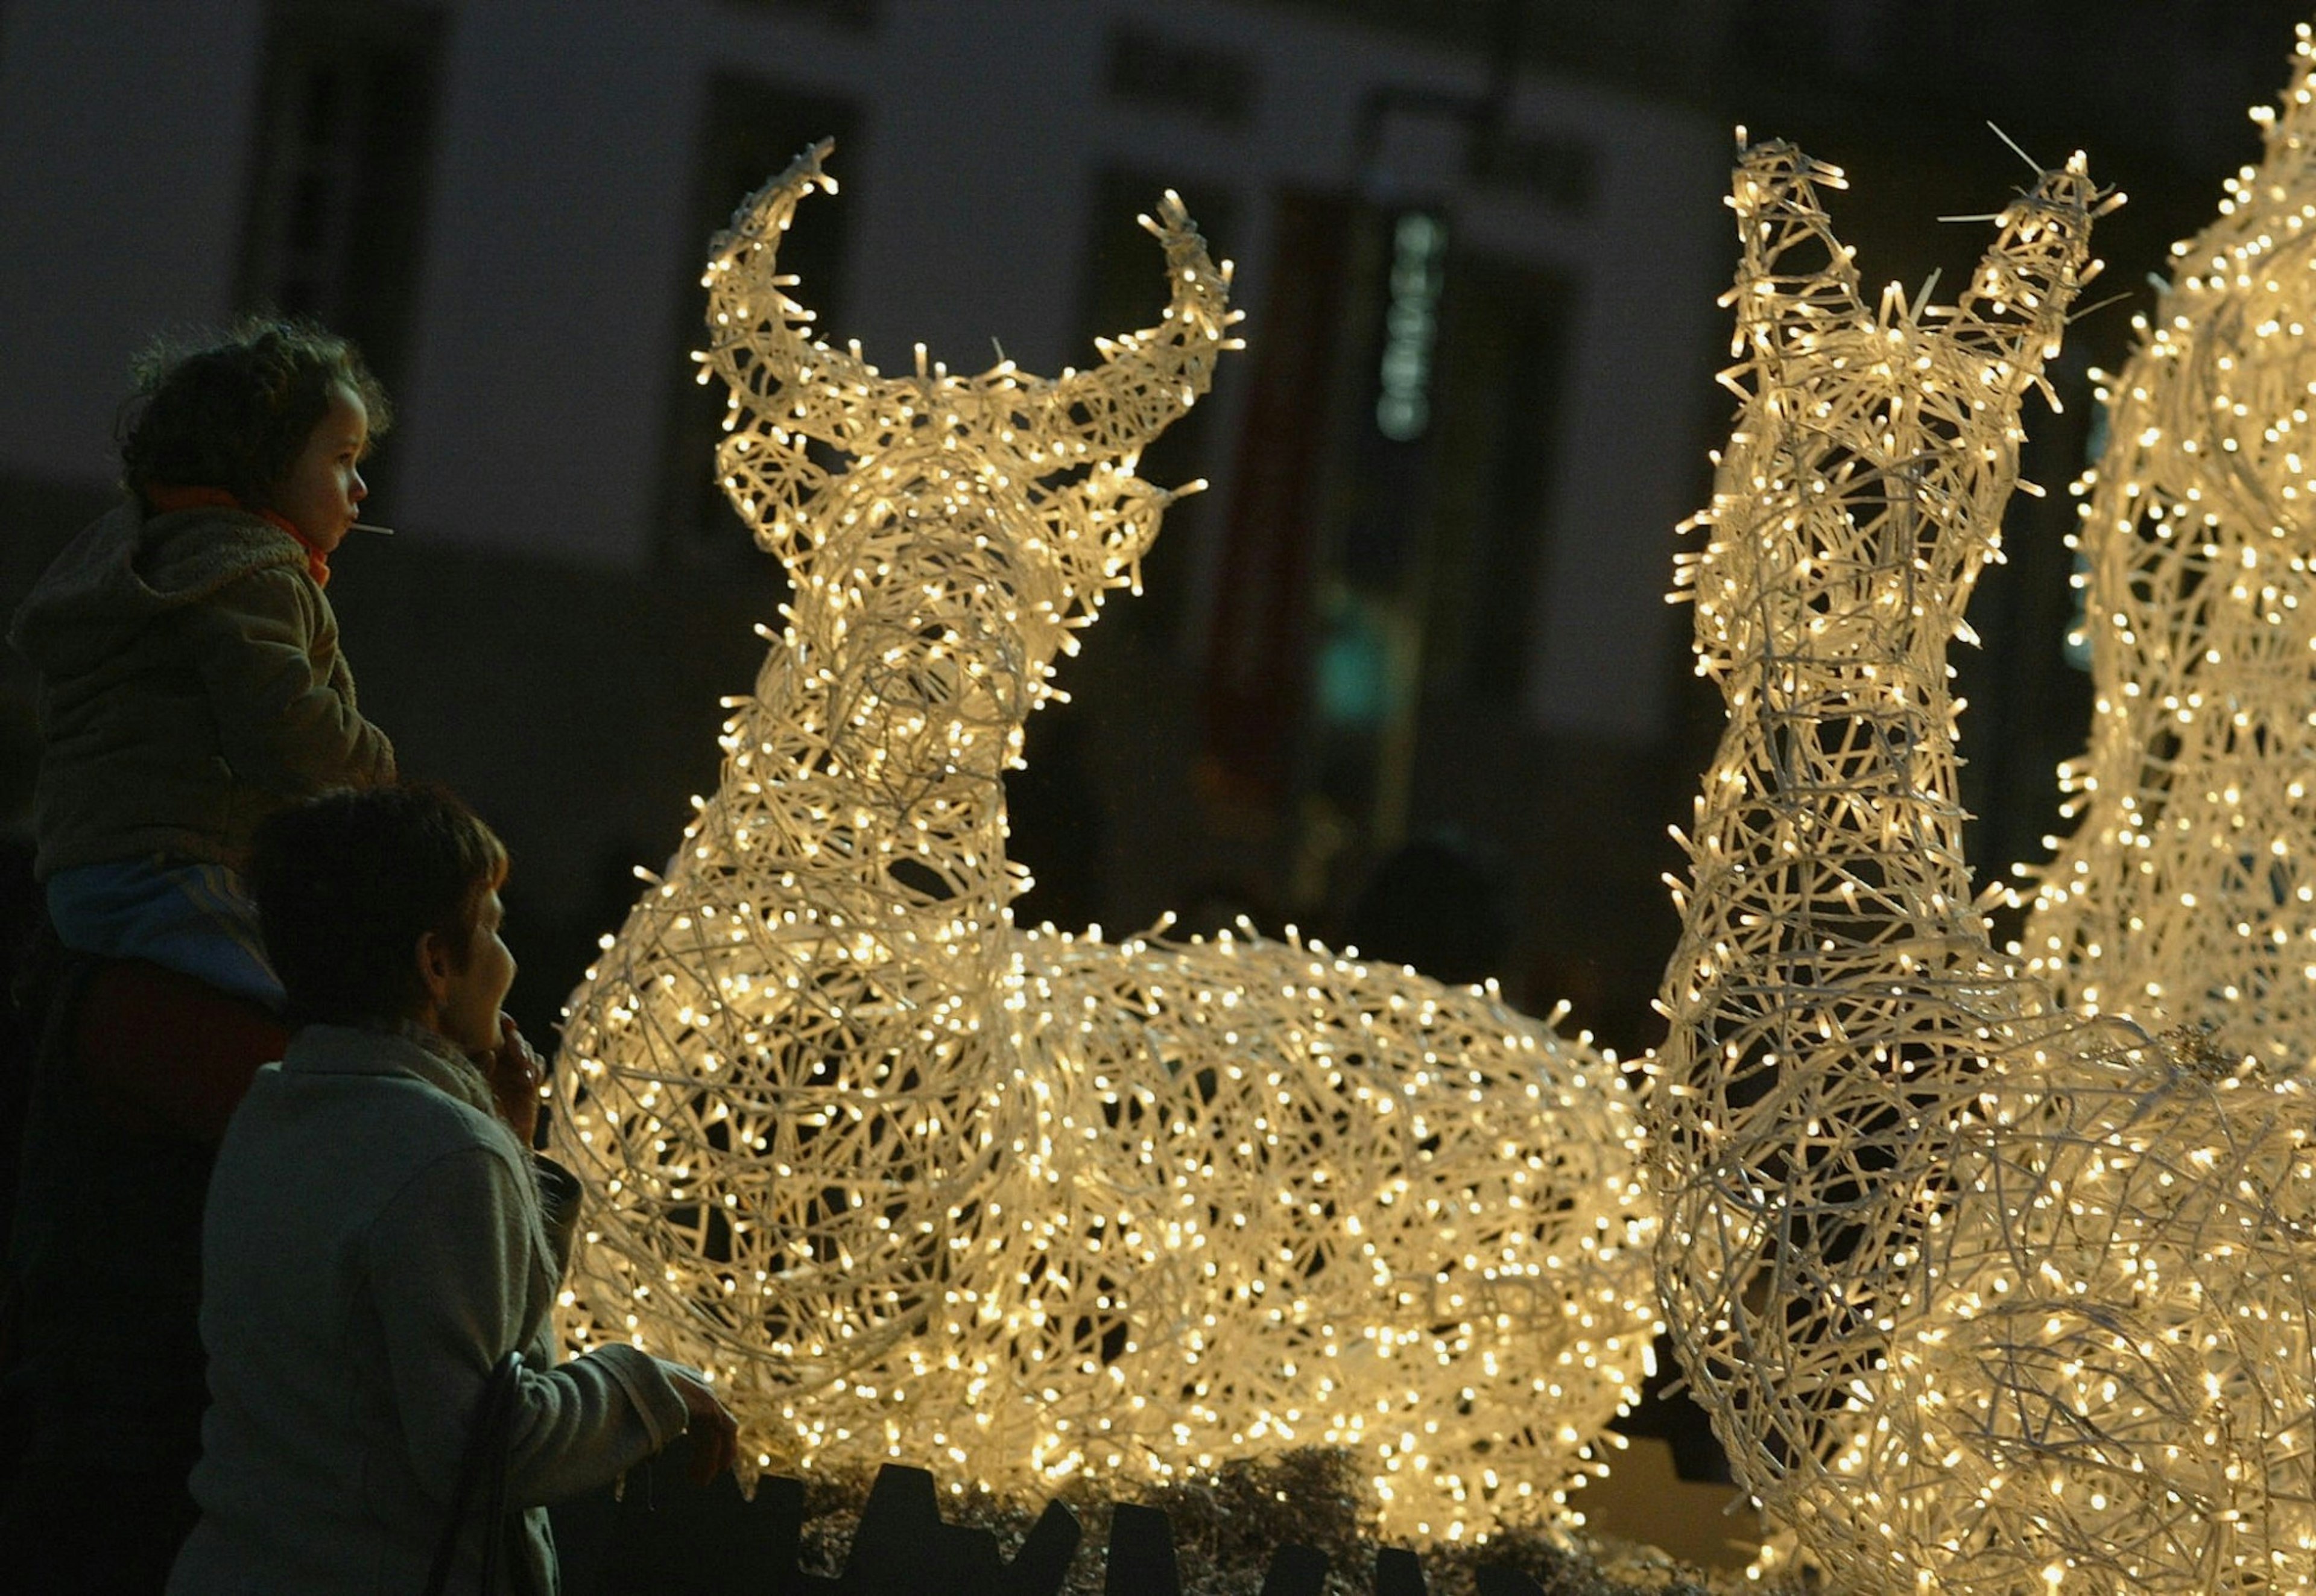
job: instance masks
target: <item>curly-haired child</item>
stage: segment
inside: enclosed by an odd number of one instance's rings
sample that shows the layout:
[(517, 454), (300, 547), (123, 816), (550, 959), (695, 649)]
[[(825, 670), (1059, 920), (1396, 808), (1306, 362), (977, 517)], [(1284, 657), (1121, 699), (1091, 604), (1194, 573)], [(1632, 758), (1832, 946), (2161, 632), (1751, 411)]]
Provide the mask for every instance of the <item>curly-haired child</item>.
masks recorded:
[(36, 872), (61, 942), (84, 953), (147, 960), (278, 1009), (282, 999), (239, 875), (256, 823), (281, 805), (326, 789), (392, 781), (396, 771), (389, 740), (361, 716), (325, 589), (331, 555), (354, 525), (366, 489), (359, 467), (390, 419), (384, 393), (352, 344), (308, 323), (253, 319), (201, 347), (158, 346), (141, 361), (121, 448), (125, 502), (79, 534), (50, 566), (15, 615), (9, 640), (38, 667), (44, 751), (35, 795)]

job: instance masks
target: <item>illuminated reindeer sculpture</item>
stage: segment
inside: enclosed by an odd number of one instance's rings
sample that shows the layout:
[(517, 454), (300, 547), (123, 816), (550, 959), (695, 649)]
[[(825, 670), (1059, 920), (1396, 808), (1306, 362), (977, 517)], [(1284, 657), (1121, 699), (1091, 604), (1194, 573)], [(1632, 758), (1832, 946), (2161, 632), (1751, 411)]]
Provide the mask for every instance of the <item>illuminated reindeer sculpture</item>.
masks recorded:
[(1679, 1355), (1746, 1485), (1848, 1591), (1963, 1593), (2303, 1592), (2316, 1580), (2316, 1377), (2310, 1341), (2311, 1108), (2303, 1089), (2149, 1037), (2123, 1020), (2072, 1017), (1992, 946), (1973, 903), (1955, 794), (1955, 713), (1946, 655), (2015, 483), (2019, 414), (2080, 282), (2097, 195), (2079, 160), (2005, 210), (1998, 241), (1955, 308), (1911, 308), (1893, 291), (1869, 311), (1818, 196), (1839, 174), (1776, 144), (1746, 151), (1735, 183), (1743, 254), (1736, 287), (1739, 415), (1685, 579), (1694, 593), (1699, 664), (1726, 696), (1730, 725), (1698, 803), (1684, 934), (1661, 999), (1671, 1022), (1651, 1103), (1663, 1214), (1660, 1277)]
[(762, 1464), (827, 1469), (908, 1458), (955, 1479), (1023, 1490), (1081, 1473), (1159, 1479), (1301, 1444), (1350, 1448), (1373, 1470), (1388, 1523), (1440, 1538), (1557, 1506), (1608, 1419), (1635, 1393), (1654, 1324), (1636, 1117), (1613, 1064), (1497, 1002), (1296, 942), (1101, 941), (1015, 930), (1002, 783), (1060, 652), (1136, 566), (1172, 496), (1136, 477), (1136, 451), (1204, 391), (1227, 338), (1226, 283), (1171, 195), (1149, 226), (1164, 247), (1172, 299), (1160, 325), (1105, 344), (1100, 368), (1047, 382), (1004, 365), (966, 379), (936, 367), (897, 380), (809, 335), (775, 254), (797, 201), (826, 179), (816, 150), (744, 206), (710, 255), (711, 369), (732, 390), (723, 482), (794, 586), (755, 691), (726, 726), (722, 783), (576, 995), (564, 1042), (562, 1146), (595, 1199), (569, 1308), (577, 1338), (628, 1338), (715, 1371)]
[(2219, 217), (2197, 237), (2174, 247), (2178, 272), (2123, 375), (2107, 384), (2110, 443), (2086, 483), (2087, 618), (2097, 700), (2090, 748), (2061, 771), (2080, 824), (2041, 877), (2023, 945), (2032, 968), (2084, 1009), (2127, 1011), (2152, 1028), (2208, 1024), (2214, 1049), (2304, 1069), (2316, 1042), (2316, 41), (2302, 25), (2294, 84), (2279, 114), (2263, 106), (2266, 159), (2231, 182)]

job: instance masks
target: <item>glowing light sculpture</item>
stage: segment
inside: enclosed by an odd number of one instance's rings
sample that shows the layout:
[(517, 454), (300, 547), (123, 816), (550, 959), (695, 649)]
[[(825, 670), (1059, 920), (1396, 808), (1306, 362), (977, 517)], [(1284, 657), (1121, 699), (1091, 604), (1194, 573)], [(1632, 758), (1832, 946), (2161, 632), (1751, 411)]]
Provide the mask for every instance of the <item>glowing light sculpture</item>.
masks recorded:
[(2316, 1583), (2316, 1379), (2308, 1333), (2315, 1199), (2306, 1090), (2116, 1019), (2071, 1015), (1992, 944), (1973, 904), (1955, 787), (1955, 701), (1946, 657), (2015, 480), (2019, 413), (2080, 284), (2097, 195), (2078, 158), (2003, 212), (1999, 238), (1956, 307), (1910, 306), (1893, 288), (1870, 310), (1819, 199), (1840, 177), (1782, 144), (1746, 150), (1734, 185), (1743, 252), (1736, 286), (1739, 415), (1683, 578), (1696, 602), (1698, 666), (1726, 696), (1730, 723), (1697, 808), (1683, 936), (1661, 999), (1671, 1023), (1650, 1107), (1663, 1219), (1659, 1273), (1676, 1347), (1745, 1485), (1850, 1592), (1963, 1593), (2303, 1592)]
[(2266, 158), (2231, 181), (2214, 222), (2174, 249), (2177, 274), (2120, 378), (2099, 377), (2111, 436), (2100, 463), (2080, 482), (2089, 565), (2086, 614), (2097, 706), (2089, 749), (2060, 772), (2079, 825), (2039, 877), (2022, 946), (2032, 967), (2080, 1009), (2127, 1012), (2154, 1028), (2207, 1023), (2220, 1049), (2299, 1069), (2316, 1048), (2316, 42), (2300, 27), (2294, 82), (2277, 111), (2262, 106)]
[(1007, 905), (1025, 882), (1006, 857), (1002, 780), (1060, 654), (1137, 564), (1172, 496), (1135, 476), (1136, 450), (1203, 393), (1227, 337), (1226, 282), (1171, 194), (1149, 227), (1163, 245), (1172, 299), (1160, 325), (1104, 344), (1101, 367), (1047, 382), (1004, 364), (972, 379), (926, 367), (897, 379), (812, 336), (775, 254), (797, 201), (821, 186), (823, 147), (747, 202), (711, 251), (708, 370), (732, 390), (723, 482), (795, 589), (755, 689), (726, 726), (723, 780), (575, 997), (563, 1049), (559, 1148), (592, 1190), (588, 1240), (566, 1304), (575, 1339), (627, 1338), (716, 1373), (762, 1465), (823, 1469), (909, 1458), (957, 1483), (1035, 1489), (1084, 1472), (1155, 1480), (1297, 1445), (1343, 1446), (1366, 1461), (1394, 1532), (1455, 1539), (1513, 1513), (1548, 1515), (1587, 1473), (1604, 1423), (1636, 1394), (1655, 1324), (1636, 1112), (1613, 1062), (1498, 1001), (1294, 941), (1127, 941), (1015, 930)]

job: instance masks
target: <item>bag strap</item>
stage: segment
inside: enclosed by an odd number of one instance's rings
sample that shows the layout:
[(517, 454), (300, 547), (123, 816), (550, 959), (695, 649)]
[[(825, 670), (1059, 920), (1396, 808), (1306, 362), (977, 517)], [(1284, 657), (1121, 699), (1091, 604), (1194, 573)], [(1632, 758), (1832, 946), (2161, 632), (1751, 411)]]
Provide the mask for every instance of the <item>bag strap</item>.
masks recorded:
[(508, 1432), (523, 1362), (521, 1351), (510, 1351), (494, 1366), (478, 1399), (474, 1422), (454, 1489), (450, 1512), (423, 1596), (445, 1596), (460, 1538), (477, 1489), (488, 1471), (480, 1593), (488, 1596), (493, 1592), (503, 1535), (506, 1497)]

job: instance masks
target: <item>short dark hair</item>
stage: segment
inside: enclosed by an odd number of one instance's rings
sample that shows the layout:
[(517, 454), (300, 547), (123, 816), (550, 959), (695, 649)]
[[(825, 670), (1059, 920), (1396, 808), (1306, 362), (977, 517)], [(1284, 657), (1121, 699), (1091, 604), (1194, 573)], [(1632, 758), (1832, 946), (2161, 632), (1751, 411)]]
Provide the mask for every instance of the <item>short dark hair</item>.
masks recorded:
[(393, 418), (387, 395), (353, 343), (309, 320), (248, 317), (221, 334), (156, 339), (133, 363), (135, 391), (123, 407), (119, 430), (124, 489), (140, 495), (154, 486), (222, 488), (252, 506), (262, 506), (267, 491), (281, 482), (328, 410), (333, 388), (343, 384), (363, 400), (372, 440), (387, 432)]
[(411, 1018), (425, 1001), (414, 954), (420, 936), (432, 931), (462, 952), (471, 942), (485, 896), (504, 880), (509, 858), (501, 841), (459, 798), (438, 785), (405, 784), (334, 791), (280, 808), (260, 824), (254, 837), (248, 876), (268, 954), (285, 988), (292, 1023), (379, 1024)]

